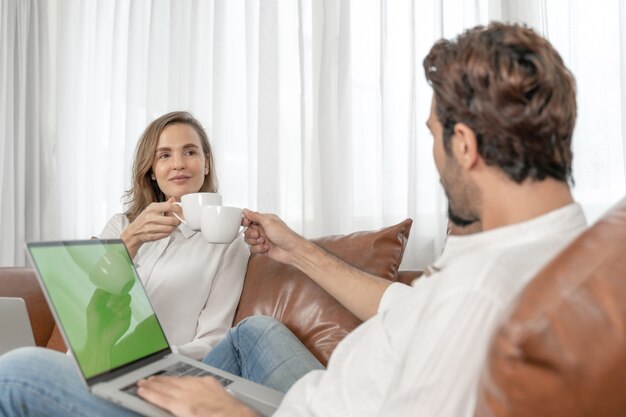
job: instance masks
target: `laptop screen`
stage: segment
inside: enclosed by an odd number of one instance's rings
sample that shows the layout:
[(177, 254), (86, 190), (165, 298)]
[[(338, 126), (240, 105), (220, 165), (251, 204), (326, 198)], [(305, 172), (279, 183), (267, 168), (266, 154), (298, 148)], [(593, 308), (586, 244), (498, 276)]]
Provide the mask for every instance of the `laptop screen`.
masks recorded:
[(105, 373), (166, 349), (169, 345), (157, 319), (122, 240), (85, 240), (35, 243), (27, 243), (30, 255), (66, 338), (83, 374), (86, 379)]

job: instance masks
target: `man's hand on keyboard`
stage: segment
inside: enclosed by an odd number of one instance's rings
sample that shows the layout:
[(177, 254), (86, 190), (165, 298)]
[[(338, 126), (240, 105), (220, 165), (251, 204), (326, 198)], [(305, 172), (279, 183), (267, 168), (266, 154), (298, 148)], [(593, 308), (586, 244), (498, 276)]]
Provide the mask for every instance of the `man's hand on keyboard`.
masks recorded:
[(155, 376), (138, 382), (138, 395), (148, 401), (162, 408), (179, 417), (217, 417), (222, 416), (259, 417), (256, 413), (227, 392), (219, 381), (212, 377), (179, 377)]

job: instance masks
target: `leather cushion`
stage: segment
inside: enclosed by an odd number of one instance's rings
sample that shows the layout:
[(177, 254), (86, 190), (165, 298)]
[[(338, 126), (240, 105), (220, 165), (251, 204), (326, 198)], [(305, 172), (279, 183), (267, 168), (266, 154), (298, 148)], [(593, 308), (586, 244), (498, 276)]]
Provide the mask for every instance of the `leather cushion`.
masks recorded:
[[(298, 269), (274, 261), (263, 255), (255, 255), (250, 258), (241, 299), (235, 317), (234, 324), (251, 315), (265, 315), (274, 317), (284, 323), (325, 366), (338, 342), (362, 322), (342, 306), (333, 298)], [(398, 224), (376, 231), (359, 232), (348, 235), (330, 236), (312, 240), (317, 244), (349, 264), (369, 273), (394, 281), (398, 279), (398, 272), (412, 223), (412, 219), (406, 219)]]
[(35, 341), (37, 346), (46, 346), (47, 342), (51, 335), (54, 325), (54, 320), (42, 291), (37, 280), (34, 270), (32, 268), (12, 267), (4, 267), (0, 269), (0, 296), (5, 297), (16, 297), (23, 298), (26, 304), (27, 309)]
[(491, 345), (488, 362), (481, 378), (476, 413), (477, 417), (526, 417), (586, 417), (597, 416), (610, 417), (625, 416), (626, 409), (626, 309), (626, 200), (623, 201), (579, 237), (541, 271), (521, 294), (510, 315), (496, 333)]

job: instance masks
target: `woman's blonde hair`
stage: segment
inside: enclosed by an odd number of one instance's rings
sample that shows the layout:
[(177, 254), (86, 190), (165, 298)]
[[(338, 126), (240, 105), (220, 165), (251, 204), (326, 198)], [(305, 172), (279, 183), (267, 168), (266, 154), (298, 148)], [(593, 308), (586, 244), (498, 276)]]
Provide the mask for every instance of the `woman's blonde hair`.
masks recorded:
[(175, 111), (163, 115), (148, 125), (140, 138), (136, 148), (132, 170), (133, 174), (131, 188), (124, 193), (124, 202), (128, 208), (125, 214), (130, 222), (134, 221), (141, 212), (149, 205), (154, 202), (161, 202), (166, 201), (166, 197), (159, 187), (156, 180), (152, 180), (152, 166), (157, 146), (161, 133), (168, 125), (177, 124), (185, 124), (190, 126), (197, 132), (200, 139), (208, 168), (203, 184), (199, 192), (218, 192), (218, 186), (213, 155), (207, 134), (199, 122), (189, 112), (181, 111)]

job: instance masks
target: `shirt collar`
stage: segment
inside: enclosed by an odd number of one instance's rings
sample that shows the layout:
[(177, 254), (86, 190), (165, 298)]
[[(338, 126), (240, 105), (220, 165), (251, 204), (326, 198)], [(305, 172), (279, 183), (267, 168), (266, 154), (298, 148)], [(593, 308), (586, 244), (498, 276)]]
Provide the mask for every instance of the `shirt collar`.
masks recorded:
[(196, 231), (187, 226), (186, 224), (182, 223), (178, 225), (178, 227), (184, 237), (188, 239), (195, 235), (199, 231)]
[(530, 241), (542, 238), (547, 235), (551, 235), (573, 229), (583, 229), (587, 223), (582, 207), (577, 203), (573, 203), (526, 221), (509, 225), (478, 233), (460, 236), (448, 236), (441, 255), (434, 263), (426, 268), (428, 275), (442, 270), (452, 259), (475, 250), (501, 246), (509, 242), (518, 244), (524, 241)]

